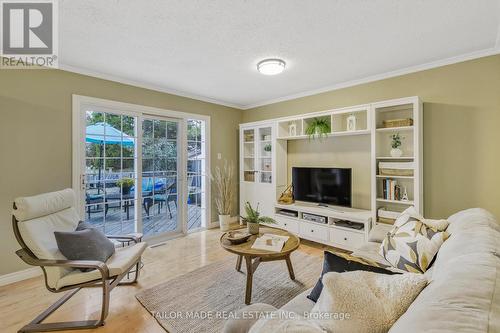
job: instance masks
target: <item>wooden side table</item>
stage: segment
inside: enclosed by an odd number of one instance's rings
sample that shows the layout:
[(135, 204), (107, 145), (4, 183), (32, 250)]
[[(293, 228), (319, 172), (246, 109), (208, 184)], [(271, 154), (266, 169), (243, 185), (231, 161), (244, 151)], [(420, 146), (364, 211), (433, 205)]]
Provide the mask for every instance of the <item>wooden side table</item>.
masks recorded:
[[(298, 248), (300, 244), (300, 239), (296, 236), (283, 230), (271, 228), (261, 228), (260, 229), (259, 235), (253, 235), (245, 242), (241, 244), (233, 244), (227, 240), (228, 233), (224, 233), (220, 239), (221, 246), (226, 250), (237, 255), (236, 270), (241, 272), (241, 268), (243, 257), (245, 260), (247, 277), (246, 281), (245, 304), (249, 305), (251, 301), (253, 274), (261, 262), (275, 261), (282, 260), (286, 261), (289, 274), (291, 279), (295, 281), (295, 277), (291, 260), (290, 259), (290, 254)], [(264, 250), (254, 249), (251, 248), (256, 238), (261, 236), (266, 233), (289, 237), (281, 252), (273, 252)]]

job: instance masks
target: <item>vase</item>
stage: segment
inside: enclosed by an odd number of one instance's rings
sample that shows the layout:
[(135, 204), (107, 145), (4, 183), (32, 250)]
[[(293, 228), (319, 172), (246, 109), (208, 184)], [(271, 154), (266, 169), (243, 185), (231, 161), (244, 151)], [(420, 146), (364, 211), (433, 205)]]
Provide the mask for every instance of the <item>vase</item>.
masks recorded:
[(392, 148), (394, 149), (391, 149), (390, 153), (392, 157), (401, 157), (403, 153), (401, 149), (397, 148)]
[(228, 231), (230, 228), (230, 222), (231, 216), (229, 215), (219, 215), (219, 219), (220, 229), (222, 231)]
[(251, 223), (247, 222), (247, 230), (250, 234), (254, 235), (259, 233), (259, 223)]

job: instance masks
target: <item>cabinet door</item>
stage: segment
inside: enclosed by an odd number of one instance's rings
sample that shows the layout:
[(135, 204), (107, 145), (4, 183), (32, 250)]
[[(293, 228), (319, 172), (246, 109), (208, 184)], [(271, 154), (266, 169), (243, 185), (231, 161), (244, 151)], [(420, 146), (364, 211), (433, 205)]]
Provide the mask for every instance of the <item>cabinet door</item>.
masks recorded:
[(249, 182), (253, 183), (257, 181), (256, 151), (255, 147), (256, 147), (255, 137), (256, 137), (256, 128), (247, 128), (242, 130), (241, 135), (241, 168), (242, 172), (241, 176), (241, 180), (245, 182)]
[(266, 126), (264, 127), (260, 127), (257, 129), (256, 148), (257, 150), (255, 164), (256, 162), (257, 180), (258, 182), (264, 184), (269, 184), (273, 183), (273, 173), (274, 167), (273, 156), (274, 152), (273, 141), (273, 128), (270, 126)]

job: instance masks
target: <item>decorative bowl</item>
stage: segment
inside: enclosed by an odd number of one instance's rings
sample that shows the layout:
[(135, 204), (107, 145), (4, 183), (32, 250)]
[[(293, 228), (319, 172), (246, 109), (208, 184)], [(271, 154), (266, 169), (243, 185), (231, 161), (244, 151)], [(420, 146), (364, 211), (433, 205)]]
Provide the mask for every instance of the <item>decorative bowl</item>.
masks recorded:
[(233, 244), (240, 244), (246, 242), (250, 236), (253, 236), (249, 233), (244, 231), (231, 231), (227, 233), (227, 235), (226, 239), (232, 243)]

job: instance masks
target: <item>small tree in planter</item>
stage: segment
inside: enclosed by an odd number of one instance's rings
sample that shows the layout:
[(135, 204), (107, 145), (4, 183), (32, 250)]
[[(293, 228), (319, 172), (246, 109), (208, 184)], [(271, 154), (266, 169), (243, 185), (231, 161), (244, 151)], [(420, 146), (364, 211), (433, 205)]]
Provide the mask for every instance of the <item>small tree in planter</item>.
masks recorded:
[(126, 178), (119, 179), (116, 183), (117, 186), (121, 187), (121, 193), (125, 195), (130, 194), (131, 189), (134, 185), (134, 180), (130, 178), (124, 177)]
[(276, 224), (275, 220), (269, 217), (264, 216), (260, 216), (258, 209), (258, 204), (255, 210), (248, 201), (247, 203), (246, 201), (245, 206), (246, 217), (242, 217), (243, 221), (247, 223), (247, 229), (250, 234), (259, 234), (259, 224), (264, 223), (272, 224)]
[(218, 165), (215, 169), (215, 173), (211, 177), (216, 186), (216, 194), (215, 201), (219, 216), (220, 227), (223, 232), (229, 230), (230, 215), (233, 210), (233, 204), (235, 196), (234, 171), (234, 165), (225, 160), (222, 169)]

